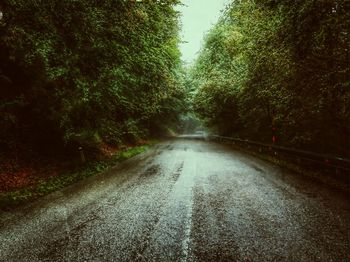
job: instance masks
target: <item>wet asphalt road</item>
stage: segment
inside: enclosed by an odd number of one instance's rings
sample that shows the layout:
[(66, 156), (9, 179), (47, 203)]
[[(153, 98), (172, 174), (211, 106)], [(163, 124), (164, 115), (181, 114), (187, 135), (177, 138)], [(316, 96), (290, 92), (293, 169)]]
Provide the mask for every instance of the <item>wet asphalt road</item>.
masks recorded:
[(196, 140), (177, 139), (162, 143), (146, 153), (127, 161), (105, 174), (92, 178), (12, 212), (0, 214), (0, 261), (350, 261), (350, 201), (346, 196), (317, 183), (269, 164), (265, 162), (215, 143)]

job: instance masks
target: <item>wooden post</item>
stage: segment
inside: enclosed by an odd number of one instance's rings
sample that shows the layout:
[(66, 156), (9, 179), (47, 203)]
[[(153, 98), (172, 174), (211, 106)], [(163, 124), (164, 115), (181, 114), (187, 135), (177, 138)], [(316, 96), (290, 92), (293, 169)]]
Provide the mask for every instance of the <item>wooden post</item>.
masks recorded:
[(84, 148), (80, 147), (78, 149), (80, 153), (81, 162), (83, 165), (86, 161), (85, 155), (84, 154), (83, 149)]

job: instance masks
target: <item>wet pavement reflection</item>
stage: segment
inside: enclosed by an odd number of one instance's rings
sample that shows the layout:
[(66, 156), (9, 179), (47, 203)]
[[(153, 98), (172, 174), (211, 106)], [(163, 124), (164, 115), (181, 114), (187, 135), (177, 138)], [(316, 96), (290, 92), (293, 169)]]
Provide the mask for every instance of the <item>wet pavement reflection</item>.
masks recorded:
[(0, 214), (0, 261), (350, 261), (350, 204), (347, 196), (318, 183), (222, 145), (198, 139), (189, 139), (184, 137), (162, 143), (146, 153), (129, 160), (108, 172), (85, 181), (12, 212)]

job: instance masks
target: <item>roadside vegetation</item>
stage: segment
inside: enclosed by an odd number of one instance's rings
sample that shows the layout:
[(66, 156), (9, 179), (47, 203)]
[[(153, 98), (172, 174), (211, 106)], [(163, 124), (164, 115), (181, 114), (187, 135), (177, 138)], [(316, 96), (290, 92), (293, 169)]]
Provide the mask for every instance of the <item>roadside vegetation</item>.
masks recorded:
[[(0, 2), (0, 10), (3, 16), (0, 22), (0, 180), (3, 184), (0, 193), (10, 192), (9, 199), (27, 198), (25, 189), (12, 192), (13, 188), (19, 188), (26, 184), (30, 188), (27, 195), (41, 195), (80, 179), (102, 169), (109, 164), (97, 160), (105, 157), (105, 150), (117, 151), (126, 146), (135, 146), (142, 140), (177, 132), (182, 113), (186, 111), (186, 93), (184, 82), (184, 75), (178, 47), (179, 39), (179, 29), (178, 14), (173, 8), (180, 1), (174, 0), (141, 2), (120, 0), (103, 0), (99, 1), (83, 0), (72, 1), (68, 0), (5, 0)], [(73, 167), (80, 159), (79, 147), (83, 150), (88, 164), (77, 171)], [(67, 162), (73, 172), (68, 171), (63, 175), (55, 175), (55, 169), (60, 169), (60, 165)], [(26, 178), (36, 176), (44, 182), (28, 182)], [(132, 150), (115, 157), (119, 159)]]
[(14, 173), (12, 179), (7, 181), (2, 181), (3, 183), (0, 188), (0, 209), (8, 209), (46, 195), (77, 182), (105, 171), (121, 162), (146, 151), (156, 141), (153, 141), (146, 144), (132, 147), (120, 151), (114, 152), (102, 159), (97, 159), (88, 163), (79, 165), (77, 164), (66, 167), (54, 167), (50, 166), (45, 172), (41, 173), (42, 169), (33, 170), (33, 174), (21, 172), (22, 176), (15, 176), (19, 174)]
[(120, 0), (84, 1), (57, 0), (51, 1), (23, 0), (3, 0), (0, 6), (4, 15), (0, 23), (0, 77), (1, 85), (0, 104), (1, 120), (0, 139), (1, 147), (19, 155), (24, 147), (47, 154), (52, 153), (56, 155), (58, 150), (75, 150), (80, 146), (93, 149), (99, 148), (103, 143), (117, 146), (125, 142), (134, 142), (144, 137), (161, 132), (166, 127), (176, 124), (180, 112), (184, 109), (185, 91), (182, 84), (183, 75), (178, 47), (179, 37), (178, 15), (173, 8), (177, 1), (166, 1), (146, 3)]
[(194, 94), (194, 108), (198, 115), (218, 134), (271, 143), (274, 136), (277, 144), (350, 158), (350, 3), (346, 1), (331, 0), (327, 1), (299, 0), (295, 1), (255, 0), (233, 1), (228, 7), (220, 20), (207, 35), (198, 59), (191, 69), (192, 86)]

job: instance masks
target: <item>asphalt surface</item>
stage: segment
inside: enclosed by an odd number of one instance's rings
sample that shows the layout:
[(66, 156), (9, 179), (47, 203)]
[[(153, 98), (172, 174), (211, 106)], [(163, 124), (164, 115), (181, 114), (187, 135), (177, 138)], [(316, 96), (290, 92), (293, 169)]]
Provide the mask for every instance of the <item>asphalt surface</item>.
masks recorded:
[(222, 145), (198, 140), (177, 139), (160, 144), (148, 152), (127, 161), (106, 173), (87, 180), (11, 212), (0, 214), (0, 261), (273, 261), (350, 261), (350, 202), (346, 195), (318, 183)]

